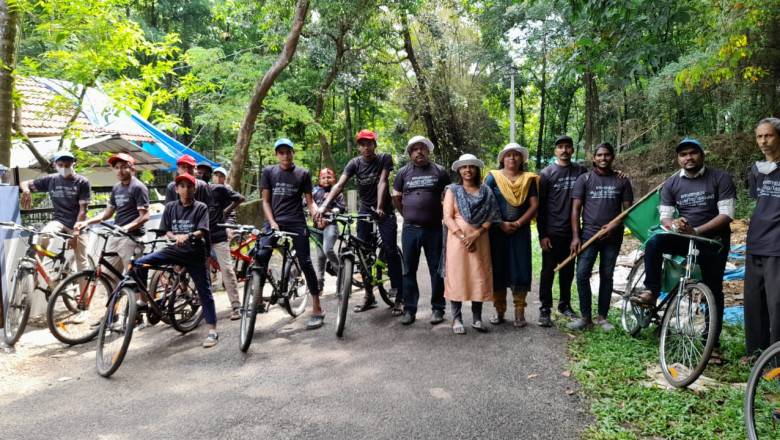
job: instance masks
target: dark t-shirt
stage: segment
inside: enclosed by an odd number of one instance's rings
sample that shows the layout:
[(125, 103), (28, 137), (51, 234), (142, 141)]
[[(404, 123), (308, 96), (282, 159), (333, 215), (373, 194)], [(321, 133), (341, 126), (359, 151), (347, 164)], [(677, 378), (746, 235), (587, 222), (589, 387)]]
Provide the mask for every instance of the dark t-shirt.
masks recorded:
[(53, 220), (60, 222), (66, 227), (72, 229), (77, 220), (80, 204), (91, 202), (91, 188), (88, 180), (83, 176), (76, 174), (71, 179), (67, 179), (57, 174), (51, 174), (33, 180), (30, 190), (33, 192), (49, 192), (49, 196), (54, 210), (54, 215)]
[[(124, 226), (139, 218), (138, 208), (148, 208), (150, 203), (149, 192), (146, 186), (136, 178), (132, 177), (130, 183), (125, 185), (118, 181), (113, 187), (110, 195), (109, 206), (113, 206), (116, 208), (115, 221), (114, 225)], [(130, 232), (133, 235), (139, 236), (145, 234), (145, 229), (143, 226)]]
[(303, 211), (302, 198), (304, 194), (311, 194), (313, 188), (312, 179), (309, 171), (299, 166), (294, 166), (286, 171), (278, 164), (264, 168), (260, 184), (261, 191), (267, 189), (271, 191), (271, 207), (275, 221), (279, 226), (286, 225), (290, 226), (301, 225), (306, 225), (305, 215)]
[[(179, 200), (166, 203), (165, 208), (160, 226), (161, 230), (170, 231), (174, 234), (189, 234), (201, 229), (208, 236), (209, 230), (209, 217), (208, 208), (203, 202), (195, 201), (187, 206), (183, 206)], [(206, 258), (206, 244), (203, 238), (189, 241), (183, 246), (172, 246), (169, 248), (177, 250), (184, 258), (193, 261), (204, 261)]]
[[(214, 208), (214, 202), (209, 183), (199, 179), (196, 179), (196, 190), (194, 196), (194, 200), (202, 202), (207, 206), (209, 213), (209, 224), (211, 228), (216, 229), (216, 224), (221, 221), (221, 213), (217, 214)], [(172, 201), (178, 201), (179, 197), (175, 190), (176, 185), (174, 181), (167, 185), (165, 202), (166, 204)]]
[[(388, 153), (379, 153), (373, 161), (369, 163), (364, 161), (362, 157), (353, 158), (347, 165), (343, 174), (349, 178), (356, 175), (360, 200), (360, 212), (370, 213), (372, 208), (376, 209), (378, 200), (378, 184), (383, 170), (393, 171), (393, 163), (392, 156)], [(388, 182), (387, 194), (385, 194), (383, 211), (388, 215), (393, 212), (393, 208), (389, 190), (390, 186)]]
[[(217, 184), (210, 184), (210, 189), (213, 197), (214, 205), (214, 210), (219, 220), (216, 224), (223, 223), (221, 221), (224, 210), (234, 202), (241, 200), (241, 195), (232, 189), (229, 185)], [(210, 236), (212, 244), (227, 241), (227, 232), (225, 228), (217, 226), (216, 225), (211, 226)]]
[[(726, 172), (717, 169), (705, 168), (704, 174), (693, 179), (683, 177), (678, 173), (668, 179), (663, 186), (661, 196), (661, 205), (676, 207), (680, 217), (685, 217), (691, 227), (698, 227), (708, 222), (719, 215), (718, 202), (736, 197), (736, 189), (732, 179)], [(730, 237), (730, 228), (727, 224), (722, 230), (708, 234), (709, 238), (720, 237), (725, 240)]]
[(746, 252), (753, 255), (770, 256), (780, 256), (780, 167), (767, 175), (758, 172), (758, 167), (754, 163), (749, 176), (749, 182), (750, 196), (756, 200), (756, 206), (750, 221), (746, 242)]
[[(601, 176), (592, 171), (577, 178), (572, 194), (572, 199), (583, 200), (582, 217), (582, 240), (588, 240), (593, 236), (605, 225), (619, 215), (622, 211), (623, 202), (633, 202), (633, 192), (629, 180), (620, 178), (615, 174)], [(623, 229), (622, 225), (609, 240), (611, 242), (622, 242)]]
[(450, 176), (442, 166), (429, 162), (428, 166), (424, 167), (417, 166), (412, 163), (406, 165), (399, 170), (395, 178), (393, 186), (394, 190), (403, 193), (402, 202), (405, 222), (420, 226), (440, 226), (443, 218), (442, 207), (442, 197), (445, 187), (451, 183)]
[[(344, 199), (343, 194), (339, 194), (339, 196), (332, 200), (328, 207), (323, 212), (330, 212), (334, 208), (338, 208), (340, 212), (344, 213), (346, 209), (346, 204)], [(325, 200), (330, 191), (330, 188), (327, 190), (321, 187), (317, 187), (314, 191), (313, 196), (314, 201), (318, 207), (322, 208), (322, 204)]]
[(572, 232), (571, 225), (571, 195), (576, 181), (579, 176), (587, 172), (585, 166), (574, 162), (569, 166), (563, 166), (553, 163), (540, 172), (540, 203), (537, 220), (537, 225), (540, 239), (551, 236), (571, 239)]

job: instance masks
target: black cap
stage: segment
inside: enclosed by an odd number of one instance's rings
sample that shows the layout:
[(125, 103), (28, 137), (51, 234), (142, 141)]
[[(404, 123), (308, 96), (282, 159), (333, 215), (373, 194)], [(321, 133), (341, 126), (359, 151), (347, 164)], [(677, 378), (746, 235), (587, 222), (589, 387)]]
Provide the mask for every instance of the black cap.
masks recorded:
[(570, 137), (566, 135), (561, 135), (563, 136), (560, 136), (556, 139), (555, 144), (556, 145), (562, 142), (568, 142), (572, 144), (573, 144), (573, 139)]

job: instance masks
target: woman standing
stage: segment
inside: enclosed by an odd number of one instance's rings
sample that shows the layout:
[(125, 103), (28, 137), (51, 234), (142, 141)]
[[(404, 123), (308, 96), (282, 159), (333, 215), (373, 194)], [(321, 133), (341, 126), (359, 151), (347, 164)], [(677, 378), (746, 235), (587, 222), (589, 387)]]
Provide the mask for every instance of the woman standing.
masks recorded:
[(505, 146), (498, 156), (499, 170), (491, 171), (485, 181), (485, 185), (490, 188), (496, 199), (499, 207), (502, 221), (490, 230), (490, 245), (493, 264), (493, 279), (494, 289), (493, 298), (496, 314), (490, 322), (495, 325), (505, 322), (504, 315), (507, 309), (507, 288), (511, 289), (513, 295), (515, 314), (514, 327), (524, 327), (528, 324), (525, 318), (526, 297), (531, 285), (532, 264), (530, 222), (535, 218), (538, 208), (538, 175), (522, 170), (529, 155), (528, 150), (515, 143), (510, 143)]
[(439, 265), (446, 270), (444, 296), (450, 300), (453, 318), (453, 331), (457, 334), (465, 334), (461, 311), (463, 301), (472, 301), (473, 327), (479, 331), (487, 331), (481, 317), (482, 303), (492, 299), (493, 283), (492, 269), (487, 232), (490, 228), (492, 222), (500, 221), (497, 204), (491, 191), (480, 183), (480, 169), (484, 168), (484, 163), (471, 154), (465, 154), (452, 164), (452, 169), (459, 173), (461, 184), (448, 185), (445, 189), (443, 209), (445, 232), (444, 250), (445, 264)]

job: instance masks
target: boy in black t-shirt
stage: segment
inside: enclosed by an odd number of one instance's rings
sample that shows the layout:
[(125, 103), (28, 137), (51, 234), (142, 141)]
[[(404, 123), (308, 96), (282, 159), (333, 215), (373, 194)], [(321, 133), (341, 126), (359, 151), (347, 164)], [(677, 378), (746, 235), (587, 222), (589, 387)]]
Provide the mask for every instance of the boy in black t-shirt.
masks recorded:
[(211, 327), (202, 345), (207, 348), (216, 345), (218, 341), (215, 306), (206, 264), (208, 249), (204, 239), (209, 234), (209, 209), (204, 203), (194, 200), (196, 188), (196, 180), (192, 175), (184, 173), (175, 178), (175, 190), (179, 199), (167, 203), (159, 229), (167, 231), (167, 237), (175, 242), (175, 244), (136, 260), (134, 270), (138, 270), (141, 280), (148, 280), (147, 269), (140, 268), (145, 264), (154, 265), (178, 265), (186, 268), (196, 287), (206, 322)]
[[(292, 238), (294, 248), (312, 298), (312, 314), (306, 328), (310, 330), (319, 328), (323, 325), (324, 317), (320, 304), (317, 278), (310, 255), (309, 231), (306, 222), (301, 197), (305, 198), (307, 204), (314, 212), (318, 208), (312, 197), (312, 179), (308, 170), (294, 164), (294, 145), (289, 139), (281, 138), (275, 143), (274, 147), (279, 164), (265, 168), (262, 173), (260, 187), (262, 191), (263, 210), (266, 217), (265, 230), (269, 227), (276, 230), (298, 234)], [(271, 256), (271, 250), (261, 248), (271, 245), (272, 235), (259, 239), (257, 246), (259, 250), (257, 260), (267, 264)]]

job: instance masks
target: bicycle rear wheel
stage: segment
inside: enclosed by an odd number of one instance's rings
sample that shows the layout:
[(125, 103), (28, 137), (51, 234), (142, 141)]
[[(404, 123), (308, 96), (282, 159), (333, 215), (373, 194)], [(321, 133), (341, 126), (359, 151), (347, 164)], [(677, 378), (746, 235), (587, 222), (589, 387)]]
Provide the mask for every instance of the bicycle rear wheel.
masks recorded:
[(178, 273), (178, 280), (170, 292), (167, 300), (168, 308), (167, 312), (170, 323), (173, 328), (182, 333), (187, 333), (197, 327), (200, 323), (203, 317), (203, 311), (195, 285), (192, 279), (185, 268)]
[(258, 269), (252, 269), (247, 277), (244, 287), (244, 293), (240, 323), (239, 340), (239, 347), (242, 352), (246, 352), (251, 344), (254, 335), (256, 318), (258, 310), (258, 306), (261, 302), (262, 291), (264, 282), (261, 279), (261, 271)]
[(632, 336), (636, 336), (641, 329), (641, 324), (639, 319), (644, 312), (641, 306), (637, 306), (631, 302), (631, 298), (641, 295), (644, 289), (644, 278), (645, 274), (644, 259), (640, 257), (634, 264), (629, 274), (626, 286), (622, 296), (621, 319), (622, 328)]
[(744, 404), (745, 425), (749, 440), (775, 438), (779, 435), (776, 428), (780, 421), (780, 344), (775, 343), (760, 356), (752, 370), (748, 380)]
[(283, 304), (285, 309), (292, 317), (296, 317), (302, 314), (305, 309), (308, 302), (308, 289), (299, 264), (297, 259), (288, 259), (286, 263), (287, 266), (283, 272), (288, 275), (286, 285), (287, 291), (283, 293)]
[(30, 270), (20, 270), (17, 275), (5, 312), (4, 321), (4, 338), (7, 345), (12, 346), (16, 343), (24, 332), (30, 314), (31, 298), (34, 288), (34, 273)]
[(662, 371), (667, 381), (675, 387), (686, 387), (695, 381), (705, 369), (715, 344), (717, 331), (714, 327), (718, 325), (717, 312), (714, 296), (709, 288), (702, 283), (693, 283), (687, 285), (672, 298), (665, 311), (661, 329), (660, 356)]
[(87, 270), (69, 276), (58, 285), (48, 301), (46, 318), (49, 329), (55, 338), (66, 344), (73, 345), (85, 343), (95, 338), (98, 334), (100, 321), (105, 314), (109, 296), (113, 291), (109, 279), (103, 274), (98, 279), (96, 270)]
[[(379, 253), (377, 260), (374, 267), (376, 268), (375, 281), (377, 284), (380, 295), (385, 303), (389, 306), (394, 306), (396, 302), (400, 298), (396, 298), (396, 290), (391, 289), (387, 259), (383, 248)], [(397, 251), (401, 265), (401, 271), (403, 274), (403, 255), (399, 246), (397, 247)]]
[(101, 323), (98, 334), (96, 357), (97, 372), (104, 377), (109, 377), (119, 368), (126, 354), (132, 335), (135, 326), (137, 309), (134, 289), (123, 287), (113, 295)]
[(336, 335), (339, 337), (343, 336), (347, 313), (348, 305), (352, 287), (351, 278), (353, 272), (354, 262), (351, 258), (345, 258), (342, 262), (342, 266), (339, 272), (339, 276), (337, 282), (337, 290), (338, 300), (336, 322)]

